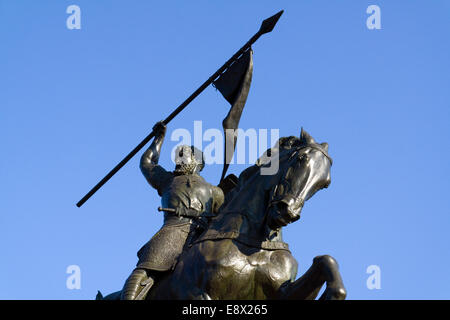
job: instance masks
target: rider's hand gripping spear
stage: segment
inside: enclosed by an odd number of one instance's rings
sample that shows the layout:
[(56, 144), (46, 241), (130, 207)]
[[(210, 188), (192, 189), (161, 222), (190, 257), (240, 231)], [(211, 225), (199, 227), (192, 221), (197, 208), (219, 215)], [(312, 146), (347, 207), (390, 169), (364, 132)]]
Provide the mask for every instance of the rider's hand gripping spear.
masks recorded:
[[(180, 105), (162, 122), (166, 125), (186, 107), (191, 102), (206, 88), (213, 83), (217, 85), (216, 87), (220, 90), (225, 97), (232, 105), (232, 109), (239, 109), (237, 110), (231, 110), (223, 124), (224, 129), (236, 129), (239, 121), (243, 106), (247, 96), (251, 78), (251, 69), (250, 75), (247, 80), (246, 90), (240, 89), (241, 98), (237, 97), (232, 97), (223, 91), (218, 85), (223, 87), (224, 84), (215, 83), (219, 77), (223, 75), (225, 70), (232, 67), (232, 65), (238, 65), (237, 61), (246, 53), (251, 51), (251, 45), (256, 42), (261, 35), (272, 31), (283, 12), (283, 10), (263, 21), (260, 28), (256, 34), (252, 36), (248, 42), (240, 49), (221, 67)], [(155, 136), (153, 131), (145, 138), (99, 182), (77, 203), (77, 207), (80, 207), (98, 190), (116, 173)], [(221, 180), (224, 178), (229, 163), (226, 158)], [(236, 137), (234, 136), (233, 150), (224, 153), (227, 158), (234, 152), (234, 148)], [(232, 95), (236, 96), (235, 89), (230, 92), (229, 87), (225, 90)], [(243, 90), (247, 92), (242, 93)]]

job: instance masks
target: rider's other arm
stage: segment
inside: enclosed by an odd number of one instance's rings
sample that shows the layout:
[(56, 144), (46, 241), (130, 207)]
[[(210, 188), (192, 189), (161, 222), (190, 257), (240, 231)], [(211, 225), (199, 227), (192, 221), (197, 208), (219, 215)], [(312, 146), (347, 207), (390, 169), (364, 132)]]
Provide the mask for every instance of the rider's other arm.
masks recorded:
[(220, 187), (212, 186), (213, 188), (213, 207), (212, 209), (213, 213), (217, 213), (222, 205), (224, 201), (224, 193), (222, 189)]
[(161, 148), (162, 144), (164, 140), (166, 130), (166, 126), (162, 122), (158, 122), (153, 128), (155, 133), (155, 137), (149, 148), (144, 152), (141, 158), (140, 165), (141, 171), (149, 184), (161, 193), (166, 181), (170, 178), (171, 174), (158, 164)]

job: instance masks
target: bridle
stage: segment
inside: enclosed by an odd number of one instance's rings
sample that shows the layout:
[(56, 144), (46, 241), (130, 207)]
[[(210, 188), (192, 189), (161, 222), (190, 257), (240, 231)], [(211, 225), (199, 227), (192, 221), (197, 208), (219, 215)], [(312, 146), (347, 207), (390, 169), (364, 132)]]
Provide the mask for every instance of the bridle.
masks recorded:
[(314, 149), (321, 152), (330, 162), (330, 165), (332, 165), (333, 161), (324, 148), (317, 144), (305, 144), (294, 148), (296, 149), (290, 153), (287, 160), (289, 164), (285, 165), (282, 176), (278, 183), (276, 184), (271, 193), (270, 200), (267, 210), (268, 210), (273, 206), (281, 202), (285, 202), (287, 204), (294, 204), (294, 208), (303, 207), (304, 203), (304, 199), (299, 198), (295, 198), (294, 196), (288, 194), (284, 194), (281, 196), (276, 197), (276, 192), (280, 185), (287, 185), (286, 181), (287, 179), (288, 170), (290, 166), (291, 159), (300, 153), (301, 150), (308, 148)]

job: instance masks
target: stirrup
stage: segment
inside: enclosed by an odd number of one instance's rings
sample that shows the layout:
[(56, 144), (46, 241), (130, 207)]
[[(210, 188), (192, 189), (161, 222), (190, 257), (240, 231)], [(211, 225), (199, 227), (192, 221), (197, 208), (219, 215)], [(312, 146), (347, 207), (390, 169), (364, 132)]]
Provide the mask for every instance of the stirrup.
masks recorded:
[(149, 277), (149, 278), (145, 280), (140, 283), (144, 287), (135, 298), (135, 300), (144, 300), (144, 299), (151, 288), (153, 286), (154, 282), (153, 278)]

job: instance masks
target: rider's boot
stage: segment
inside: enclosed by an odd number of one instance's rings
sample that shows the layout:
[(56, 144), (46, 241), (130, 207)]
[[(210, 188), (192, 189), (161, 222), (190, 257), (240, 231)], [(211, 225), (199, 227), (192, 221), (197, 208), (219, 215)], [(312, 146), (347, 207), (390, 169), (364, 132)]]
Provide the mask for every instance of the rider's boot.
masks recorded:
[(126, 281), (122, 290), (121, 296), (121, 300), (143, 300), (150, 289), (153, 283), (153, 279), (148, 274), (146, 270), (137, 268), (131, 274)]

